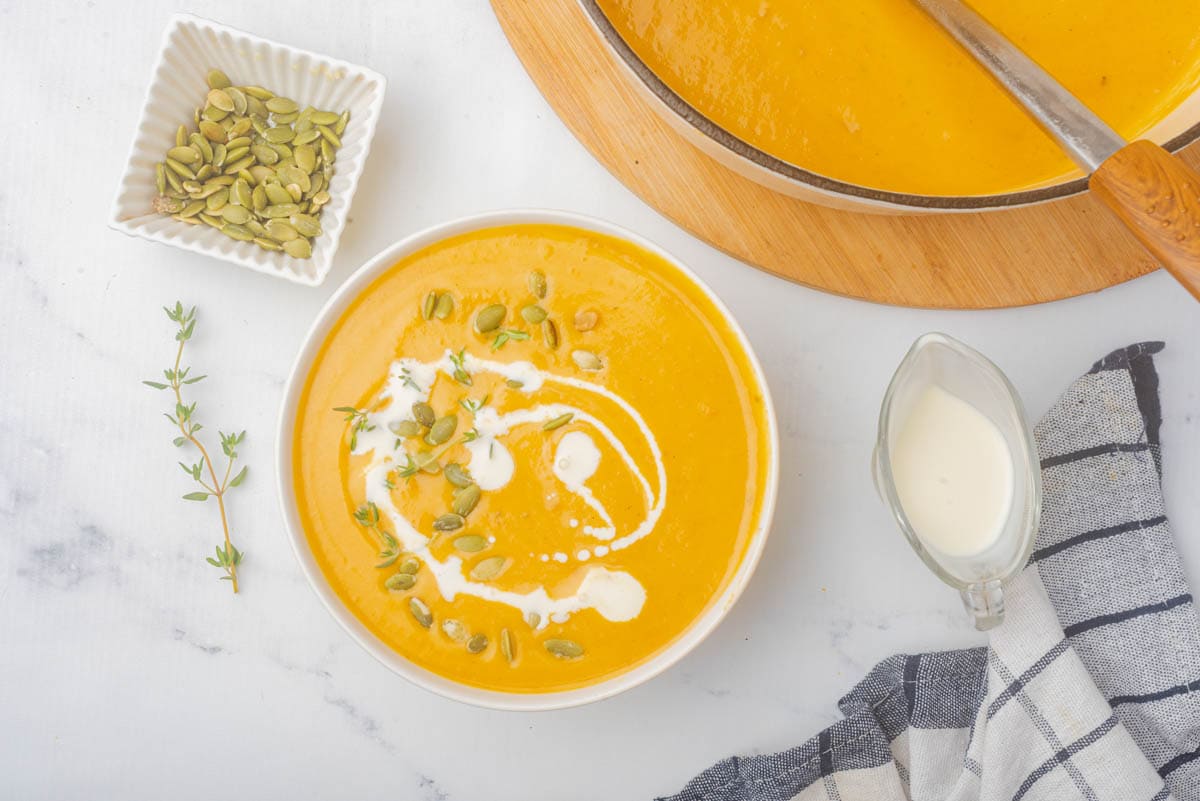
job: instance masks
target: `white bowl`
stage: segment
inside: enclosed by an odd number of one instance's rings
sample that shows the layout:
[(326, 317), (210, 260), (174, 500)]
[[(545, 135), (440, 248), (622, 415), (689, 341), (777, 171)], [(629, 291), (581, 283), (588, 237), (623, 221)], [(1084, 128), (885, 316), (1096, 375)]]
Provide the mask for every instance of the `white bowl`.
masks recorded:
[[(692, 272), (658, 246), (616, 225), (573, 213), (548, 210), (506, 210), (461, 218), (420, 231), (386, 248), (357, 270), (331, 297), (308, 332), (293, 367), (284, 393), (276, 436), (276, 461), (277, 489), (291, 545), (307, 579), (328, 610), (357, 643), (386, 666), (418, 686), (448, 698), (482, 707), (526, 711), (555, 709), (581, 705), (609, 697), (647, 681), (676, 663), (710, 634), (741, 595), (762, 554), (775, 506), (778, 478), (778, 433), (774, 408), (762, 369), (740, 326), (714, 293)], [(292, 464), (292, 439), (298, 401), (317, 352), (343, 311), (374, 279), (404, 257), (451, 236), (490, 227), (526, 223), (558, 224), (576, 227), (627, 240), (666, 260), (707, 295), (734, 333), (747, 358), (764, 401), (769, 453), (767, 477), (758, 524), (735, 576), (708, 608), (672, 643), (649, 660), (617, 676), (584, 688), (550, 693), (509, 693), (486, 690), (451, 681), (418, 665), (388, 647), (364, 626), (336, 595), (314, 559), (296, 510)]]
[[(127, 164), (111, 213), (110, 227), (121, 232), (222, 259), (265, 273), (310, 285), (319, 285), (329, 272), (369, 150), (383, 101), (386, 79), (374, 71), (339, 60), (282, 45), (193, 15), (179, 14), (171, 18), (153, 75)], [(332, 199), (321, 212), (322, 235), (314, 239), (311, 259), (295, 259), (283, 253), (267, 251), (252, 243), (233, 240), (208, 226), (189, 225), (153, 212), (150, 206), (155, 195), (155, 164), (162, 161), (180, 123), (191, 125), (194, 109), (202, 104), (208, 89), (204, 75), (213, 67), (223, 70), (236, 85), (255, 84), (321, 109), (351, 111), (329, 190)]]

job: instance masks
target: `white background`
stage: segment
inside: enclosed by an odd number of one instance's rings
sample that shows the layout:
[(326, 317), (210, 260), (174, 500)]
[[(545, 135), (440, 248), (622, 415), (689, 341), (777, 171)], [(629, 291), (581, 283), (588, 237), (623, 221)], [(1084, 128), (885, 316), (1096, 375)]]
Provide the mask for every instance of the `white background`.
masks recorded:
[[(1200, 571), (1200, 428), (1198, 421), (1200, 307), (1161, 273), (1092, 296), (1035, 308), (985, 313), (938, 313), (887, 308), (825, 295), (771, 278), (719, 254), (661, 217), (621, 186), (571, 137), (528, 80), (483, 0), (400, 0), (393, 2), (39, 3), (0, 1), (0, 623), (0, 796), (19, 798), (380, 798), (410, 800), (636, 799), (676, 790), (694, 773), (728, 754), (770, 751), (800, 742), (836, 717), (836, 701), (872, 664), (892, 653), (978, 644), (953, 593), (926, 573), (878, 504), (867, 472), (877, 406), (891, 371), (914, 336), (942, 329), (987, 352), (1009, 373), (1037, 417), (1072, 378), (1110, 350), (1143, 338), (1169, 341), (1160, 362), (1167, 505), (1193, 577)], [(762, 359), (779, 409), (782, 437), (782, 499), (765, 558), (744, 598), (714, 635), (669, 673), (617, 699), (570, 711), (525, 715), (476, 710), (416, 690), (372, 660), (342, 633), (305, 584), (284, 537), (271, 474), (274, 424), (285, 375), (307, 327), (329, 293), (371, 254), (416, 229), (471, 212), (517, 206), (561, 207), (610, 219), (660, 242), (709, 282), (739, 318)], [(306, 288), (106, 230), (105, 222), (167, 17), (173, 10), (190, 10), (246, 30), (375, 68), (390, 81), (380, 126), (333, 273), (321, 289)], [(250, 478), (231, 500), (235, 538), (247, 554), (238, 598), (202, 560), (219, 536), (214, 507), (187, 504), (161, 396), (141, 386), (172, 358), (171, 326), (158, 307), (177, 298), (202, 310), (190, 360), (211, 378), (194, 389), (209, 428), (245, 428)]]

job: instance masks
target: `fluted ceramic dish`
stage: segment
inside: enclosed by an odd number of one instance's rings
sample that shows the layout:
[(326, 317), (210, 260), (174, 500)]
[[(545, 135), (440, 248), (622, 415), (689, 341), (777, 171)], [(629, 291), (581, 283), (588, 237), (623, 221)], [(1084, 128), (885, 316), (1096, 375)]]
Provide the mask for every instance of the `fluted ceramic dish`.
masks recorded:
[[(124, 175), (121, 180), (111, 214), (110, 227), (127, 234), (200, 253), (303, 284), (319, 285), (328, 273), (345, 226), (357, 182), (362, 174), (382, 105), (386, 83), (385, 77), (367, 68), (278, 43), (192, 15), (178, 14), (171, 18), (153, 74)], [(331, 199), (319, 215), (323, 233), (314, 239), (311, 259), (297, 259), (280, 252), (267, 251), (252, 243), (234, 240), (208, 226), (189, 225), (154, 212), (150, 206), (156, 194), (155, 164), (162, 161), (180, 123), (191, 125), (194, 109), (203, 103), (208, 89), (204, 75), (213, 66), (225, 72), (236, 85), (256, 84), (315, 108), (350, 112), (329, 190)]]

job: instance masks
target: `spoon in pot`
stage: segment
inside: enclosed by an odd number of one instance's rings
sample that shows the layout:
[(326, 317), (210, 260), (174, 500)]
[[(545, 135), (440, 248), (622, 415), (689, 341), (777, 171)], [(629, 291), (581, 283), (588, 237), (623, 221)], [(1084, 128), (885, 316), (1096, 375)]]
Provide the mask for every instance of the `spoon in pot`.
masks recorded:
[(1035, 62), (960, 0), (914, 0), (996, 78), (1089, 176), (1089, 188), (1180, 283), (1200, 301), (1200, 174), (1158, 145), (1145, 140), (1127, 142)]

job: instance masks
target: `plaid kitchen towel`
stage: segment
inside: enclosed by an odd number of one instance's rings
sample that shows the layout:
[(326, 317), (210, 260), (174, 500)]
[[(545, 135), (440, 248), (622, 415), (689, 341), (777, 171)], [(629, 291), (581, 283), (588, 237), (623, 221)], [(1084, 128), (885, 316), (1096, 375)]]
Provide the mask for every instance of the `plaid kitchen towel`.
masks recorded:
[(1030, 564), (1006, 591), (1007, 620), (992, 634), (988, 648), (892, 657), (880, 664), (839, 703), (844, 718), (804, 744), (777, 754), (727, 759), (694, 778), (672, 801), (782, 801), (786, 799), (846, 801), (1073, 801), (1200, 801), (1200, 625), (1164, 512), (1160, 483), (1158, 380), (1153, 358), (1163, 343), (1142, 343), (1112, 353), (1072, 385), (1036, 428), (1044, 485), (1042, 524)]

